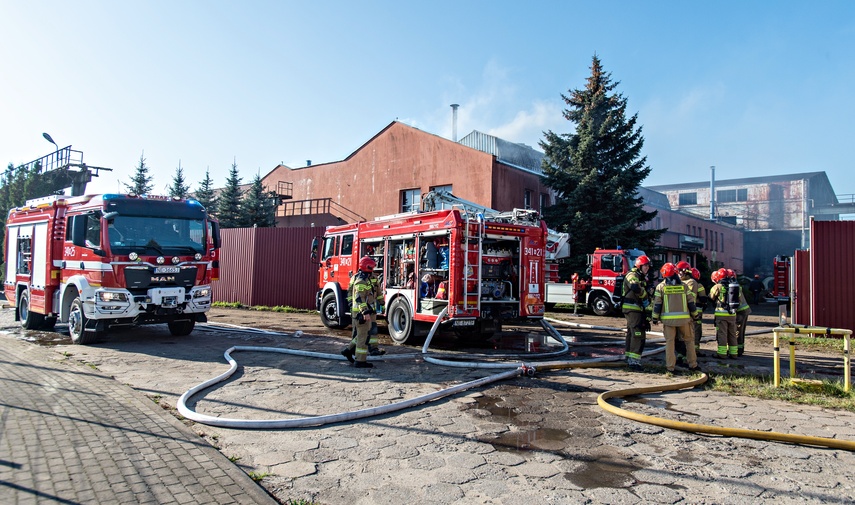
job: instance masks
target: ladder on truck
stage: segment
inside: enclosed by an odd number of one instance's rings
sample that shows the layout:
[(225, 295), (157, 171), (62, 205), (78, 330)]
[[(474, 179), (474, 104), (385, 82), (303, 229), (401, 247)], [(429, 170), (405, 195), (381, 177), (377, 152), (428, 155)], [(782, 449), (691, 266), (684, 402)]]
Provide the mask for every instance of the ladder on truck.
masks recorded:
[[(471, 234), (472, 214), (466, 211), (463, 215), (465, 219), (464, 248), (464, 280), (463, 292), (464, 296), (463, 305), (464, 310), (470, 310), (469, 296), (474, 293), (476, 301), (473, 308), (477, 309), (480, 314), (481, 306), (481, 289), (483, 276), (482, 269), (483, 253), (482, 240), (485, 233), (485, 228), (484, 217), (480, 214), (475, 216), (475, 221), (477, 225), (477, 234)], [(475, 292), (470, 292), (468, 288), (469, 284), (469, 271), (476, 273), (475, 278)], [(470, 259), (470, 253), (477, 253), (477, 259), (474, 267)]]

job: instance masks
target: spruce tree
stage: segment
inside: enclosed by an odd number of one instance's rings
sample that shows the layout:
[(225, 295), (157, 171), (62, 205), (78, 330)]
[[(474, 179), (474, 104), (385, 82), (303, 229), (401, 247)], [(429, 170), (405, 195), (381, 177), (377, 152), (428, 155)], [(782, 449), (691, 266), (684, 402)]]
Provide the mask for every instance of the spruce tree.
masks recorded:
[(241, 181), (241, 177), (239, 177), (236, 162), (233, 162), (226, 184), (218, 197), (217, 214), (221, 228), (234, 228), (247, 226), (241, 208), (241, 192), (240, 187)]
[(246, 221), (245, 226), (252, 227), (275, 227), (275, 212), (278, 200), (276, 194), (264, 189), (260, 175), (256, 174), (251, 183), (250, 187), (244, 196), (242, 203), (242, 207)]
[(217, 214), (217, 197), (215, 193), (212, 180), (210, 176), (209, 169), (206, 169), (205, 177), (199, 185), (197, 190), (194, 195), (196, 200), (200, 202), (209, 214)]
[(595, 54), (585, 89), (570, 90), (568, 95), (560, 95), (568, 107), (563, 112), (564, 117), (575, 124), (575, 134), (559, 134), (548, 130), (540, 144), (545, 154), (543, 162), (544, 183), (556, 191), (555, 204), (544, 210), (544, 217), (551, 228), (571, 233), (571, 255), (562, 267), (562, 275), (586, 271), (587, 255), (597, 248), (635, 248), (651, 250), (664, 230), (641, 230), (641, 226), (655, 217), (657, 212), (644, 211), (642, 198), (636, 193), (651, 170), (641, 152), (643, 144), (642, 129), (637, 123), (637, 114), (626, 118), (627, 101), (621, 94), (613, 92), (620, 82), (612, 82), (611, 75), (603, 70), (599, 58)]
[(139, 195), (144, 195), (149, 193), (153, 187), (152, 182), (153, 178), (149, 173), (149, 168), (145, 165), (144, 151), (140, 157), (139, 164), (136, 168), (133, 176), (132, 176), (130, 184), (124, 183), (126, 189), (129, 193)]
[(179, 164), (168, 191), (169, 197), (186, 198), (188, 195), (190, 189), (184, 176), (183, 170), (179, 159)]

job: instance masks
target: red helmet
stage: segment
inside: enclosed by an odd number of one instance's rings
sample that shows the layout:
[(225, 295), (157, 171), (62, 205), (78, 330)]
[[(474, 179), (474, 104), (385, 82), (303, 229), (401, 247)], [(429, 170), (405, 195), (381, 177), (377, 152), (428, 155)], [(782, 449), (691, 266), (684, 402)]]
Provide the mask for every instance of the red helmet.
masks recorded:
[(678, 270), (676, 266), (672, 263), (666, 263), (661, 267), (660, 272), (663, 277), (667, 278), (678, 274)]
[(700, 278), (700, 273), (698, 269), (696, 268), (692, 268), (691, 271), (692, 276), (695, 280), (699, 280)]
[(722, 268), (711, 274), (711, 280), (716, 283), (721, 281), (721, 280), (727, 276), (727, 272), (726, 269)]
[(727, 269), (727, 277), (730, 278), (736, 278), (736, 273), (731, 269)]
[(681, 261), (676, 264), (676, 268), (681, 271), (685, 270), (689, 270), (693, 267), (687, 262), (685, 261)]
[(372, 257), (366, 256), (360, 259), (358, 266), (359, 270), (365, 272), (372, 272), (376, 266), (376, 262)]
[(650, 265), (650, 260), (647, 255), (642, 255), (637, 258), (636, 259), (634, 265), (635, 267), (639, 268), (644, 265)]

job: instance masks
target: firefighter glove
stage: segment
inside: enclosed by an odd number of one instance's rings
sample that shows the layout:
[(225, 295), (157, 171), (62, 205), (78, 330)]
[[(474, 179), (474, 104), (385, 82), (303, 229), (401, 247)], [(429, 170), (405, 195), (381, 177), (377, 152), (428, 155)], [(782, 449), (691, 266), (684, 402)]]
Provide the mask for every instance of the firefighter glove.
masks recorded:
[(366, 321), (365, 315), (361, 312), (358, 312), (356, 318), (358, 323), (360, 324), (364, 324)]

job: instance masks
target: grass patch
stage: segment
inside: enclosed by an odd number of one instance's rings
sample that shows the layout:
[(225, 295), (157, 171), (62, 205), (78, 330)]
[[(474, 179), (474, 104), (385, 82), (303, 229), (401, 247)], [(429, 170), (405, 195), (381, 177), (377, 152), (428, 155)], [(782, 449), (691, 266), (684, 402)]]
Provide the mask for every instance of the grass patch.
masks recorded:
[(775, 389), (773, 378), (769, 376), (719, 375), (711, 375), (710, 380), (706, 383), (705, 388), (730, 394), (809, 405), (855, 412), (855, 393), (844, 391), (842, 383), (835, 380), (794, 380), (782, 378), (780, 387)]
[(248, 475), (256, 482), (260, 482), (261, 480), (270, 475), (270, 473), (266, 472), (260, 472), (250, 471)]
[(215, 302), (211, 305), (216, 308), (244, 309), (249, 310), (270, 312), (289, 313), (317, 313), (317, 310), (300, 309), (287, 306), (246, 306), (239, 302)]
[(284, 505), (314, 505), (317, 503), (315, 502), (303, 499), (287, 499), (284, 503)]
[[(842, 355), (843, 351), (844, 342), (842, 338), (806, 337), (795, 337), (796, 348), (796, 352), (803, 351), (820, 351), (838, 353)], [(770, 335), (752, 337), (752, 345), (756, 345), (762, 347), (771, 348), (773, 344), (773, 337)], [(789, 353), (789, 337), (785, 334), (779, 341), (781, 353)]]

